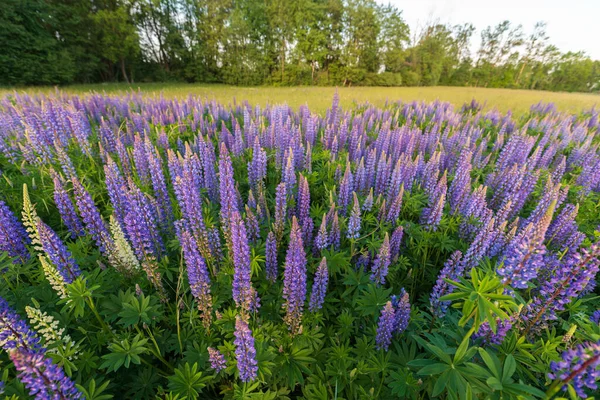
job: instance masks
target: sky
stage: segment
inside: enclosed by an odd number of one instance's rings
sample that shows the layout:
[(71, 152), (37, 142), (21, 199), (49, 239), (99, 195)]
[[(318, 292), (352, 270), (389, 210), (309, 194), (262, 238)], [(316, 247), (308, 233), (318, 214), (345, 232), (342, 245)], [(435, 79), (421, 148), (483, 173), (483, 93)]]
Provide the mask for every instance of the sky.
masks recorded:
[(472, 44), (476, 50), (480, 42), (480, 31), (489, 25), (493, 26), (506, 19), (516, 25), (521, 24), (527, 36), (532, 31), (536, 22), (543, 21), (547, 23), (547, 33), (550, 38), (550, 42), (556, 46), (562, 51), (583, 51), (592, 58), (600, 60), (600, 0), (443, 0), (376, 0), (383, 4), (391, 3), (403, 12), (403, 17), (409, 25), (412, 34), (418, 26), (422, 27), (431, 21), (437, 21), (454, 25), (468, 22), (473, 24), (477, 30), (472, 39)]

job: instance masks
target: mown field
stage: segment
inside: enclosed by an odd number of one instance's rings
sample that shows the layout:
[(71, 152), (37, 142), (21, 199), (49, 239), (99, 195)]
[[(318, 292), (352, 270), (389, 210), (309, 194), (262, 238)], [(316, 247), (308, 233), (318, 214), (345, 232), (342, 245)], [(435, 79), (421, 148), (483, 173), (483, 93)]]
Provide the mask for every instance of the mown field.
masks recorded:
[[(577, 112), (600, 104), (600, 94), (574, 93), (466, 87), (286, 87), (240, 87), (216, 85), (169, 84), (158, 83), (129, 85), (123, 84), (101, 84), (68, 86), (61, 89), (67, 92), (78, 94), (84, 94), (91, 91), (110, 94), (117, 94), (132, 90), (140, 90), (147, 94), (162, 93), (166, 98), (183, 97), (192, 94), (216, 100), (221, 103), (230, 104), (234, 98), (239, 101), (246, 100), (251, 104), (279, 104), (286, 103), (295, 109), (306, 103), (312, 111), (321, 114), (331, 105), (331, 99), (335, 91), (339, 92), (341, 106), (346, 108), (356, 103), (362, 104), (368, 102), (378, 107), (383, 106), (386, 101), (431, 101), (438, 100), (447, 101), (458, 107), (473, 99), (485, 104), (486, 109), (495, 108), (502, 112), (510, 111), (517, 115), (521, 115), (529, 110), (530, 106), (540, 101), (554, 103), (559, 111)], [(28, 88), (26, 92), (52, 92), (54, 88)], [(0, 90), (0, 95), (11, 90)]]

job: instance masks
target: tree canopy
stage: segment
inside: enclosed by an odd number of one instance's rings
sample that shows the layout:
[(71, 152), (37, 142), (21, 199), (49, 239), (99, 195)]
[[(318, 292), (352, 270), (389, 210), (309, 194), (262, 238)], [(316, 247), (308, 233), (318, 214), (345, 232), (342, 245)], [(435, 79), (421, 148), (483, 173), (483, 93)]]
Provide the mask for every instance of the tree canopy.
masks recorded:
[(479, 49), (472, 51), (476, 32), (473, 24), (451, 25), (433, 22), (414, 32), (405, 22), (402, 11), (392, 5), (383, 5), (371, 0), (3, 0), (0, 5), (0, 85), (86, 83), (112, 81), (178, 81), (243, 85), (336, 85), (419, 86), (440, 85), (497, 87), (589, 92), (600, 90), (600, 61), (591, 59), (583, 53), (572, 51), (561, 53), (551, 42), (544, 23), (538, 23), (527, 33), (522, 26), (505, 21), (481, 30)]

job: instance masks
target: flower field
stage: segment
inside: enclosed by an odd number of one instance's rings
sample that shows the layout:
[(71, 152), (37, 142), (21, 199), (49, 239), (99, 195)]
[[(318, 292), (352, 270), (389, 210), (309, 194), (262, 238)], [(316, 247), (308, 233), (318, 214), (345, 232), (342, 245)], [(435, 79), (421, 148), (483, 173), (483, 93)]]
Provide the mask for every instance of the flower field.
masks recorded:
[(381, 108), (369, 105), (342, 108), (337, 92), (325, 114), (279, 105), (261, 107), (245, 102), (228, 106), (196, 97), (173, 99), (139, 94), (79, 96), (58, 92), (42, 95), (6, 94), (0, 103), (0, 375), (2, 395), (13, 399), (221, 399), (464, 399), (583, 398), (597, 394), (600, 375), (600, 298), (595, 279), (600, 265), (600, 124), (598, 110), (585, 110), (577, 115), (560, 113), (552, 104), (537, 103), (523, 116), (484, 110), (475, 100), (459, 108), (443, 102), (389, 102)]

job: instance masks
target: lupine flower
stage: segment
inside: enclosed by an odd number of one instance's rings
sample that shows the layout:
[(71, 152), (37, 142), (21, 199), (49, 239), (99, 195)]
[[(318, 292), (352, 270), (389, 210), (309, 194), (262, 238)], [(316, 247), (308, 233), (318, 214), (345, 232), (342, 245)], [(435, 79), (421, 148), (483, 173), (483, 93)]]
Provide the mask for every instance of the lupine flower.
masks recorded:
[(102, 253), (106, 255), (112, 251), (113, 244), (108, 229), (90, 195), (88, 191), (83, 186), (78, 179), (74, 178), (73, 183), (77, 207), (81, 216), (87, 232), (91, 235)]
[(260, 237), (260, 229), (259, 222), (255, 215), (250, 208), (246, 205), (245, 212), (246, 210), (245, 220), (247, 233), (248, 235), (249, 241), (254, 242)]
[(222, 370), (226, 368), (226, 361), (224, 355), (219, 351), (211, 347), (207, 348), (209, 355), (209, 359), (211, 366), (211, 368), (215, 370), (215, 373), (219, 373)]
[(248, 163), (248, 182), (251, 187), (255, 188), (259, 186), (263, 181), (266, 176), (267, 170), (267, 157), (266, 153), (260, 146), (260, 142), (257, 136), (254, 141), (252, 159), (252, 161)]
[(237, 201), (237, 194), (235, 188), (235, 183), (233, 169), (231, 159), (225, 143), (221, 143), (221, 146), (219, 162), (219, 187), (221, 210), (221, 220), (224, 227), (224, 232), (228, 232), (230, 225), (231, 214), (235, 211), (239, 211)]
[(292, 219), (292, 225), (290, 233), (289, 245), (285, 261), (283, 299), (286, 299), (283, 307), (286, 311), (286, 315), (284, 319), (292, 335), (299, 333), (306, 294), (306, 256), (303, 244), (301, 231), (295, 216)]
[(394, 315), (394, 333), (401, 333), (405, 331), (408, 326), (410, 319), (410, 301), (408, 294), (403, 287), (398, 296), (392, 296), (392, 304), (395, 310)]
[(276, 188), (275, 216), (274, 230), (276, 235), (277, 241), (280, 242), (282, 238), (286, 219), (287, 209), (287, 196), (286, 183), (282, 182)]
[(371, 186), (369, 193), (362, 206), (362, 210), (367, 212), (371, 211), (373, 204), (374, 199), (373, 196), (373, 189)]
[(333, 217), (333, 218), (330, 231), (328, 236), (330, 243), (333, 247), (335, 250), (339, 250), (340, 246), (341, 235), (338, 215), (337, 211), (336, 211)]
[(301, 175), (297, 199), (297, 216), (303, 232), (303, 241), (307, 246), (312, 238), (314, 226), (313, 220), (310, 216), (310, 191), (307, 178)]
[(600, 366), (600, 342), (596, 343), (587, 342), (572, 349), (567, 350), (562, 353), (562, 361), (556, 362), (551, 362), (550, 367), (552, 372), (547, 375), (551, 379), (560, 379), (564, 385), (562, 389), (567, 391), (567, 384), (571, 384), (580, 398), (587, 398), (586, 389), (596, 391), (598, 388), (596, 381), (600, 379), (600, 369), (597, 367)]
[(72, 239), (79, 236), (83, 236), (85, 233), (83, 226), (79, 217), (76, 212), (75, 207), (64, 187), (60, 177), (55, 173), (53, 178), (54, 184), (54, 200), (62, 220), (71, 234)]
[(233, 292), (233, 298), (237, 306), (245, 310), (250, 310), (253, 299), (253, 293), (251, 283), (251, 276), (250, 253), (246, 231), (244, 223), (238, 212), (234, 210), (231, 215), (231, 227), (230, 225), (231, 232), (232, 248), (234, 268), (234, 272), (232, 288)]
[(399, 256), (401, 244), (404, 232), (404, 228), (402, 226), (398, 226), (394, 231), (390, 239), (390, 256), (391, 260), (396, 260)]
[(68, 284), (72, 283), (81, 273), (79, 268), (71, 254), (56, 233), (47, 225), (40, 220), (39, 219), (37, 227), (44, 252), (60, 274), (64, 282)]
[(266, 268), (266, 276), (269, 281), (274, 282), (276, 281), (278, 273), (277, 254), (277, 242), (275, 236), (271, 230), (267, 235), (266, 244), (265, 264)]
[(600, 310), (595, 310), (590, 317), (590, 321), (596, 324), (600, 324)]
[(323, 257), (316, 272), (314, 277), (311, 295), (309, 303), (309, 309), (312, 313), (322, 308), (326, 293), (328, 281), (328, 271), (327, 266), (326, 259), (327, 258)]
[(26, 246), (30, 241), (23, 226), (2, 200), (0, 200), (0, 252), (7, 252), (10, 257), (19, 257), (23, 260), (26, 260), (30, 257)]
[(454, 286), (446, 282), (445, 279), (456, 281), (464, 275), (464, 265), (461, 261), (462, 253), (456, 250), (446, 262), (439, 274), (435, 285), (430, 296), (430, 303), (432, 312), (437, 318), (441, 318), (445, 315), (451, 301), (439, 301), (440, 298), (454, 291)]
[(45, 350), (40, 346), (40, 341), (36, 334), (29, 326), (10, 306), (6, 300), (0, 297), (0, 347), (9, 352), (16, 349), (22, 349), (31, 352), (42, 352)]
[(173, 219), (173, 211), (164, 176), (162, 160), (156, 149), (152, 145), (148, 137), (146, 137), (145, 150), (148, 162), (149, 170), (154, 194), (157, 200), (159, 208), (159, 216), (160, 224), (164, 232), (168, 232), (171, 223)]
[(390, 300), (385, 305), (381, 312), (379, 319), (376, 338), (376, 345), (377, 349), (382, 349), (387, 351), (391, 343), (392, 337), (396, 327), (395, 310)]
[(243, 382), (249, 382), (255, 380), (257, 376), (258, 368), (256, 357), (256, 352), (254, 343), (254, 339), (246, 321), (243, 320), (240, 316), (236, 316), (235, 335), (234, 345), (236, 346), (235, 352), (240, 380)]
[(297, 182), (295, 169), (294, 164), (294, 154), (291, 147), (288, 152), (287, 158), (284, 167), (282, 171), (282, 183), (286, 183), (284, 187), (286, 190), (287, 195), (291, 196), (294, 191)]
[(327, 248), (330, 244), (329, 238), (327, 230), (327, 225), (326, 214), (324, 214), (322, 218), (322, 222), (316, 237), (314, 241), (315, 248), (319, 250), (323, 250)]
[(539, 290), (539, 295), (521, 311), (521, 318), (525, 324), (525, 333), (535, 333), (544, 328), (547, 321), (556, 319), (556, 313), (563, 310), (566, 304), (581, 294), (593, 280), (600, 267), (600, 244), (596, 243), (589, 250), (585, 249), (578, 253), (571, 254), (557, 266), (541, 284)]
[(196, 242), (190, 233), (186, 230), (182, 221), (178, 221), (175, 226), (177, 235), (182, 247), (184, 257), (187, 269), (187, 274), (191, 292), (198, 303), (198, 308), (202, 313), (203, 322), (206, 329), (210, 328), (211, 318), (212, 300), (210, 288), (210, 276), (204, 259), (200, 253)]
[(377, 284), (383, 285), (388, 272), (388, 268), (391, 262), (390, 257), (390, 247), (389, 236), (387, 232), (386, 232), (383, 243), (380, 248), (377, 256), (373, 264), (372, 269), (372, 273), (370, 279)]
[(503, 320), (498, 319), (496, 322), (496, 332), (494, 333), (491, 328), (489, 322), (486, 321), (482, 323), (478, 331), (473, 334), (473, 339), (481, 338), (482, 342), (485, 346), (494, 345), (500, 345), (504, 340), (506, 336), (513, 326), (513, 322), (512, 317), (511, 319)]
[(46, 357), (42, 354), (22, 349), (17, 349), (9, 352), (10, 357), (18, 372), (18, 378), (27, 388), (31, 396), (38, 400), (63, 399), (80, 399), (82, 396), (75, 386), (75, 384), (64, 372), (59, 366), (53, 364), (51, 359)]
[(404, 191), (404, 185), (401, 185), (400, 190), (390, 205), (386, 218), (386, 222), (392, 223), (396, 221), (399, 217), (401, 209)]
[(353, 192), (353, 206), (351, 214), (348, 223), (347, 231), (347, 235), (346, 235), (348, 239), (356, 239), (360, 237), (361, 219), (359, 202), (357, 197), (356, 192)]
[(340, 212), (343, 217), (347, 214), (347, 210), (350, 200), (354, 184), (353, 174), (352, 174), (349, 161), (347, 162), (344, 174), (340, 184), (338, 196), (338, 204), (340, 208)]

